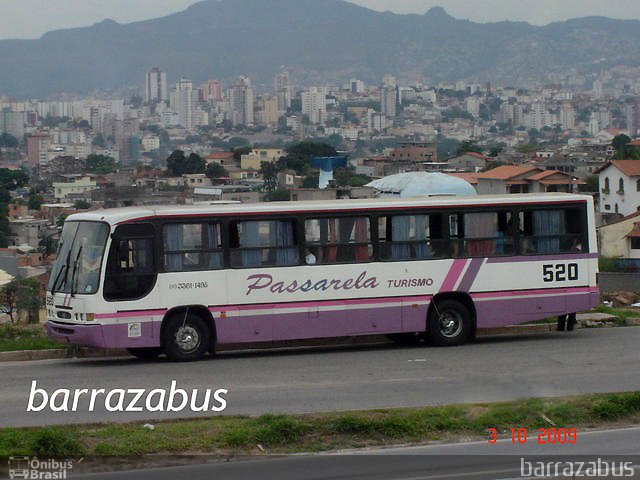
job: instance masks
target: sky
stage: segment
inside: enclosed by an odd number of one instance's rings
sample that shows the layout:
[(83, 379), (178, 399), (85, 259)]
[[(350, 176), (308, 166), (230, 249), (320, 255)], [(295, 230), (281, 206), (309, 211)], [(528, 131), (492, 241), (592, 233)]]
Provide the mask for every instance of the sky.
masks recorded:
[[(111, 18), (121, 23), (125, 23), (163, 16), (182, 10), (197, 1), (193, 0), (0, 0), (0, 39), (11, 38), (36, 38), (51, 30), (91, 25), (106, 18)], [(640, 19), (640, 1), (636, 0), (350, 0), (354, 3), (379, 11), (389, 10), (398, 13), (424, 13), (433, 6), (443, 6), (451, 16), (482, 22), (506, 20), (526, 21), (536, 25), (543, 25), (556, 21), (585, 16), (598, 15), (616, 18)]]

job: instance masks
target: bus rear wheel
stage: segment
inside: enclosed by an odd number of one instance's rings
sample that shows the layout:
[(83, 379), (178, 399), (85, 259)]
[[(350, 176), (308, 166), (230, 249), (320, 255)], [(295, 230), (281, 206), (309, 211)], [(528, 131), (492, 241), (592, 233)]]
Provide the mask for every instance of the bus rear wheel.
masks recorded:
[(472, 316), (467, 307), (459, 301), (453, 300), (443, 300), (435, 303), (429, 313), (428, 330), (428, 338), (434, 344), (440, 346), (450, 346), (459, 345), (470, 339), (472, 332)]
[(163, 328), (162, 343), (165, 352), (169, 358), (174, 361), (193, 361), (202, 358), (206, 353), (210, 347), (211, 333), (205, 322), (198, 316), (191, 314), (183, 314), (179, 313), (169, 318)]
[(126, 349), (130, 354), (135, 357), (142, 360), (152, 360), (158, 357), (162, 352), (162, 348), (158, 347), (149, 347), (147, 348), (132, 348)]

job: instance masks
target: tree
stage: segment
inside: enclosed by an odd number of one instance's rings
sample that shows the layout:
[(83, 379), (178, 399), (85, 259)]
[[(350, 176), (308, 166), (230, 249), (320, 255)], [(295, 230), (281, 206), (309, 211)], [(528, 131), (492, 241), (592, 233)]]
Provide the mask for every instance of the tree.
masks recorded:
[(185, 169), (185, 174), (200, 174), (205, 173), (206, 166), (206, 162), (201, 156), (196, 153), (191, 153), (187, 159), (187, 163)]
[(289, 190), (285, 189), (278, 189), (268, 192), (265, 196), (265, 201), (273, 202), (278, 201), (289, 201), (291, 198), (291, 194)]
[(131, 107), (135, 109), (140, 108), (143, 102), (143, 98), (141, 96), (137, 95), (133, 95), (130, 99), (129, 103)]
[(249, 145), (250, 143), (246, 138), (240, 137), (231, 137), (228, 142), (230, 146), (230, 147), (234, 148)]
[(0, 136), (0, 147), (7, 148), (17, 148), (19, 144), (18, 140), (15, 137), (8, 133), (1, 133)]
[(591, 175), (585, 178), (585, 183), (577, 187), (580, 192), (598, 192), (599, 184), (599, 179), (597, 175)]
[(0, 289), (0, 302), (6, 309), (10, 319), (11, 323), (18, 321), (21, 313), (27, 313), (28, 323), (37, 323), (39, 319), (40, 293), (40, 284), (34, 279), (15, 278)]
[(285, 158), (286, 167), (295, 170), (298, 175), (305, 175), (309, 167), (309, 161), (312, 156), (324, 157), (329, 156), (336, 156), (337, 152), (334, 147), (322, 142), (304, 141), (290, 145), (286, 148), (287, 154)]
[(98, 132), (92, 141), (92, 145), (97, 146), (103, 148), (107, 145), (106, 144), (103, 136), (102, 133)]
[(87, 201), (83, 199), (79, 199), (74, 203), (74, 207), (79, 210), (85, 210), (90, 208), (91, 206), (91, 204)]
[(19, 318), (22, 313), (26, 313), (28, 323), (38, 323), (39, 319), (39, 308), (41, 303), (40, 294), (41, 289), (39, 283), (33, 277), (28, 279), (19, 279), (16, 300), (16, 310)]
[(109, 156), (100, 154), (89, 154), (86, 160), (86, 170), (91, 173), (102, 175), (114, 172), (119, 168), (120, 164), (113, 158)]
[(21, 170), (12, 170), (5, 168), (0, 168), (0, 189), (13, 190), (26, 186), (29, 182), (29, 178), (25, 171)]
[(482, 148), (481, 148), (473, 142), (471, 141), (463, 141), (461, 145), (459, 146), (457, 150), (457, 154), (460, 155), (469, 152), (482, 153)]
[(538, 145), (535, 143), (529, 143), (525, 144), (517, 145), (516, 150), (520, 153), (530, 153), (535, 151), (538, 149)]
[(39, 210), (44, 200), (42, 195), (38, 194), (34, 189), (31, 189), (28, 201), (28, 208), (31, 210)]
[(615, 157), (618, 159), (622, 159), (626, 158), (627, 150), (627, 144), (631, 142), (631, 138), (624, 134), (620, 134), (615, 136), (611, 143), (616, 151)]
[(491, 148), (488, 155), (490, 157), (494, 157), (492, 158), (498, 157), (498, 155), (502, 152), (503, 148), (502, 146), (496, 145)]
[(216, 162), (210, 162), (206, 167), (205, 173), (209, 179), (214, 179), (228, 176), (228, 171), (220, 164)]
[(168, 172), (172, 176), (181, 176), (185, 174), (194, 174), (205, 173), (206, 164), (205, 160), (196, 153), (191, 153), (187, 158), (182, 150), (175, 150), (166, 160)]
[(442, 159), (448, 158), (456, 154), (461, 144), (457, 139), (449, 138), (439, 137), (437, 143), (437, 158)]
[(265, 190), (269, 193), (275, 192), (277, 185), (277, 181), (278, 167), (275, 162), (262, 161), (260, 168), (260, 173), (263, 178)]
[(253, 147), (249, 145), (243, 145), (245, 146), (231, 148), (232, 153), (233, 151), (233, 158), (238, 161), (240, 161), (242, 155), (246, 155), (250, 153), (253, 149)]

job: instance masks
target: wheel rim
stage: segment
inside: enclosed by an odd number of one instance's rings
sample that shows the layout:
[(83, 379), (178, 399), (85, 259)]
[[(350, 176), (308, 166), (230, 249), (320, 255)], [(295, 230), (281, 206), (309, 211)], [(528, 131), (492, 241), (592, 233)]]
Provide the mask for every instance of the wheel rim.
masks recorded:
[(182, 353), (190, 353), (194, 351), (199, 347), (200, 343), (200, 337), (199, 333), (196, 328), (190, 325), (186, 325), (179, 328), (176, 333), (175, 339), (176, 344)]
[(452, 310), (449, 310), (442, 312), (439, 318), (440, 332), (443, 337), (450, 338), (454, 338), (458, 336), (462, 332), (463, 326), (463, 320), (462, 316), (459, 312)]

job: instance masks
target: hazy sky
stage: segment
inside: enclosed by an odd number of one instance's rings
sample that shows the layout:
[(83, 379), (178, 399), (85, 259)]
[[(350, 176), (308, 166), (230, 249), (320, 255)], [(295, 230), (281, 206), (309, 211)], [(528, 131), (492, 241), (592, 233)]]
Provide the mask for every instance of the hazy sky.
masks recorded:
[[(181, 10), (196, 2), (195, 0), (0, 0), (0, 38), (36, 38), (49, 30), (90, 25), (108, 17), (123, 23), (162, 16)], [(357, 4), (381, 11), (390, 10), (399, 13), (423, 13), (433, 6), (442, 5), (452, 16), (482, 22), (504, 20), (521, 20), (540, 25), (563, 19), (592, 15), (601, 15), (616, 18), (627, 18), (640, 19), (640, 0), (351, 0)]]

